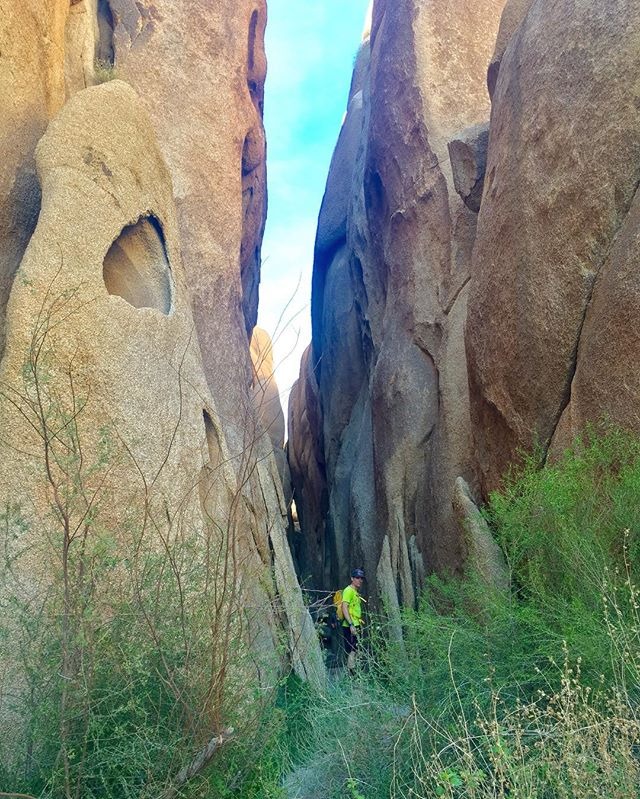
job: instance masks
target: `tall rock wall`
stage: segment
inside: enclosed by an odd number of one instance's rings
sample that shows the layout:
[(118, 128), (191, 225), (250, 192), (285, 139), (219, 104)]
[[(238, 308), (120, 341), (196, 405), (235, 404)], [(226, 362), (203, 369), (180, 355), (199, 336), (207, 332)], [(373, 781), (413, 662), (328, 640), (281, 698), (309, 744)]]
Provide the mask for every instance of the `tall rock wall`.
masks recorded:
[(112, 42), (115, 73), (135, 87), (154, 124), (160, 147), (173, 177), (187, 279), (193, 299), (194, 316), (208, 381), (230, 433), (235, 426), (239, 450), (247, 419), (253, 415), (246, 388), (251, 384), (251, 369), (246, 340), (256, 322), (261, 240), (266, 210), (265, 143), (262, 115), (266, 59), (264, 50), (265, 0), (225, 0), (213, 4), (207, 0), (156, 0), (152, 1), (109, 0), (112, 17)]
[[(231, 616), (230, 596), (240, 624), (225, 645), (216, 645), (215, 657), (232, 655), (229, 669), (248, 650), (252, 667), (239, 680), (246, 687), (269, 684), (281, 661), (283, 639), (295, 670), (304, 678), (320, 681), (323, 670), (317, 640), (296, 579), (286, 540), (287, 507), (268, 429), (256, 413), (248, 334), (256, 321), (261, 236), (266, 205), (262, 93), (266, 65), (262, 41), (266, 21), (264, 3), (134, 3), (127, 0), (34, 0), (27, 8), (7, 3), (0, 26), (0, 84), (6, 115), (0, 124), (6, 158), (0, 166), (0, 311), (0, 504), (6, 511), (2, 531), (4, 552), (27, 533), (0, 572), (0, 601), (12, 595), (33, 608), (58, 585), (68, 552), (78, 553), (78, 539), (93, 547), (106, 536), (116, 564), (97, 601), (108, 618), (112, 601), (131, 588), (118, 569), (129, 569), (131, 548), (144, 539), (148, 553), (180, 559), (173, 572), (208, 561), (204, 579), (220, 620)], [(6, 646), (2, 656), (3, 690), (11, 684), (11, 703), (0, 702), (0, 722), (13, 730), (27, 718), (13, 690), (24, 678), (17, 647)], [(200, 591), (176, 601), (195, 615), (204, 599)], [(17, 634), (12, 617), (3, 617), (3, 633)], [(0, 737), (19, 747), (19, 735)]]
[[(292, 393), (290, 453), (314, 452), (323, 476), (310, 482), (293, 467), (294, 491), (304, 533), (309, 532), (314, 559), (310, 570), (316, 583), (329, 588), (346, 578), (352, 563), (364, 563), (371, 587), (394, 585), (402, 602), (412, 603), (426, 571), (455, 569), (463, 559), (462, 542), (450, 505), (457, 475), (473, 478), (469, 412), (463, 334), (476, 214), (456, 191), (455, 171), (459, 183), (469, 169), (467, 162), (453, 163), (448, 144), (456, 139), (472, 163), (475, 139), (467, 130), (487, 122), (490, 113), (485, 74), (493, 51), (503, 2), (377, 2), (373, 5), (371, 35), (363, 42), (356, 63), (346, 117), (333, 158), (319, 220), (314, 265), (312, 307), (312, 360), (320, 413), (312, 412), (311, 380), (303, 375)], [(313, 445), (299, 443), (296, 432), (319, 415)], [(388, 556), (381, 560), (384, 539), (388, 539)]]
[(487, 565), (487, 531), (475, 522), (474, 500), (485, 499), (524, 452), (538, 452), (541, 464), (563, 450), (588, 424), (604, 418), (639, 433), (638, 240), (640, 165), (640, 1), (603, 3), (592, 0), (513, 0), (481, 3), (374, 0), (369, 34), (356, 63), (347, 116), (334, 154), (318, 224), (313, 279), (311, 356), (304, 359), (300, 379), (291, 396), (289, 449), (296, 500), (302, 523), (301, 572), (324, 588), (345, 580), (351, 565), (365, 564), (371, 585), (393, 609), (397, 600), (411, 604), (425, 571), (457, 569), (476, 559), (476, 570), (500, 584)]
[(611, 3), (534, 0), (506, 44), (494, 90), (486, 179), (475, 248), (467, 330), (474, 437), (484, 492), (497, 487), (507, 467), (518, 459), (518, 452), (538, 447), (543, 459), (551, 446), (561, 449), (589, 422), (606, 414), (614, 422), (637, 429), (637, 360), (634, 260), (635, 198), (640, 178), (640, 3)]

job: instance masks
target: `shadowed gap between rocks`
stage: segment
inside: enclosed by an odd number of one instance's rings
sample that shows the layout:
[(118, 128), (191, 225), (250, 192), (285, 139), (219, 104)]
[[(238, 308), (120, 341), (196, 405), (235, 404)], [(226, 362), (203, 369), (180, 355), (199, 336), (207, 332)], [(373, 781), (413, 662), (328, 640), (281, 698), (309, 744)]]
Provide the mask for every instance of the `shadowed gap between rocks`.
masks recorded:
[(113, 67), (115, 63), (114, 32), (114, 20), (109, 0), (98, 0), (97, 7), (97, 17), (98, 37), (96, 43), (96, 63), (104, 68)]

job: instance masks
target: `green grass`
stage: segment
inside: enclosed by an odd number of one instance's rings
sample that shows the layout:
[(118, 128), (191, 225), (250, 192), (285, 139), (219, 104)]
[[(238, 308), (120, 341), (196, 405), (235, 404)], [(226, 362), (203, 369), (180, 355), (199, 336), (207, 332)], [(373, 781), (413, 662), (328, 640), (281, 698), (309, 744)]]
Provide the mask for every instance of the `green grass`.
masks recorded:
[[(288, 719), (296, 718), (297, 735), (279, 743), (286, 753), (278, 763), (295, 771), (306, 787), (305, 797), (324, 799), (424, 798), (475, 799), (631, 799), (640, 795), (640, 727), (638, 723), (640, 680), (640, 596), (638, 592), (640, 513), (640, 442), (618, 430), (592, 431), (558, 462), (540, 470), (533, 458), (508, 478), (503, 492), (492, 496), (486, 515), (507, 559), (513, 579), (510, 593), (493, 592), (471, 579), (443, 581), (431, 578), (417, 610), (404, 612), (405, 650), (384, 645), (384, 634), (375, 643), (359, 679), (337, 681), (325, 695), (284, 707)], [(273, 773), (271, 793), (248, 790), (237, 797), (279, 796), (280, 775)]]
[[(404, 643), (401, 648), (386, 641), (383, 619), (356, 678), (336, 677), (320, 696), (290, 676), (269, 696), (256, 689), (255, 704), (243, 704), (232, 720), (236, 733), (207, 771), (178, 794), (184, 799), (289, 799), (432, 799), (636, 799), (640, 794), (640, 595), (636, 587), (640, 581), (640, 442), (616, 430), (591, 432), (558, 462), (540, 470), (533, 459), (509, 477), (502, 493), (492, 496), (485, 515), (504, 552), (512, 577), (511, 592), (492, 591), (472, 578), (428, 581), (417, 609), (404, 611)], [(173, 717), (171, 696), (162, 682), (163, 668), (140, 649), (140, 638), (125, 620), (111, 626), (111, 638), (103, 640), (91, 684), (96, 694), (81, 706), (91, 708), (90, 749), (84, 757), (87, 780), (84, 796), (142, 796), (157, 774), (173, 771), (166, 748), (181, 749), (180, 726)], [(170, 591), (160, 617), (169, 667), (179, 674), (180, 646), (171, 644)], [(41, 736), (56, 738), (55, 708), (43, 703), (33, 722)], [(37, 796), (58, 797), (43, 774)], [(9, 780), (0, 764), (0, 789)]]

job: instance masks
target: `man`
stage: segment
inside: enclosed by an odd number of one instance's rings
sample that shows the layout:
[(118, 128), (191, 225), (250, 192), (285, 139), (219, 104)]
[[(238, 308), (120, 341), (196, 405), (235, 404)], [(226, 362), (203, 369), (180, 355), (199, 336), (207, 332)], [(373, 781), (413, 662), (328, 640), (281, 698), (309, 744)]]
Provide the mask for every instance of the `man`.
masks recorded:
[(345, 588), (342, 594), (343, 631), (345, 650), (347, 654), (347, 667), (352, 674), (355, 670), (356, 654), (359, 629), (362, 625), (362, 604), (363, 600), (359, 592), (364, 582), (364, 569), (357, 568), (352, 571), (351, 578), (351, 584)]

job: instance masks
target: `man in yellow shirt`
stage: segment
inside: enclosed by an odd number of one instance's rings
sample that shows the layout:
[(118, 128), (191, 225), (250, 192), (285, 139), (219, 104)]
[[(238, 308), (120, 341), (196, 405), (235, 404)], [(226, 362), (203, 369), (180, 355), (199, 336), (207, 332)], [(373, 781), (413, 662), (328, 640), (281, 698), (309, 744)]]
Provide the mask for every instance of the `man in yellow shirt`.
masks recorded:
[(347, 655), (347, 666), (350, 672), (354, 672), (359, 629), (362, 625), (362, 604), (363, 600), (359, 592), (364, 580), (364, 569), (357, 568), (352, 571), (351, 578), (351, 584), (345, 588), (342, 594), (343, 630), (344, 644)]

